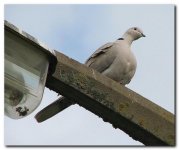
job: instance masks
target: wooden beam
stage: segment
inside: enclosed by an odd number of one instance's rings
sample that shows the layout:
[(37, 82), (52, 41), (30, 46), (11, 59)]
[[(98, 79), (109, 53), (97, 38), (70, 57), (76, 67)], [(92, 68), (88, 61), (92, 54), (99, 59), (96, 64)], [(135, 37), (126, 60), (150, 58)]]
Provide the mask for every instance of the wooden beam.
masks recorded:
[(175, 146), (175, 119), (173, 114), (164, 109), (145, 98), (131, 90), (108, 78), (78, 62), (56, 51), (57, 59), (58, 60), (57, 64), (56, 69), (52, 76), (48, 76), (46, 86), (51, 89), (61, 94), (70, 100), (78, 104), (102, 118), (106, 123), (106, 121), (112, 124), (114, 128), (119, 128), (125, 132), (134, 139), (139, 141), (146, 145), (170, 145)]

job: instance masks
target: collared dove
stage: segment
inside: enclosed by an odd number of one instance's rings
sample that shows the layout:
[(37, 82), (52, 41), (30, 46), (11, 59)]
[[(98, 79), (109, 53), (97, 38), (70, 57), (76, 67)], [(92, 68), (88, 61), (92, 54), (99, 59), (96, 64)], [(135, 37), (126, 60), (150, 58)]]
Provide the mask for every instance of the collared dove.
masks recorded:
[(133, 41), (138, 39), (141, 37), (145, 37), (145, 36), (140, 28), (135, 27), (127, 30), (125, 34), (124, 34), (122, 38), (120, 38), (114, 42), (108, 43), (104, 45), (95, 51), (87, 60), (85, 64), (90, 67), (105, 75), (114, 80), (124, 85), (129, 83), (134, 75), (136, 68), (137, 65), (135, 57), (132, 52), (131, 49), (131, 45)]
[[(142, 31), (142, 30), (137, 27), (134, 27), (127, 30), (122, 37), (113, 42), (108, 43), (102, 46), (98, 49), (89, 57), (85, 63), (88, 67), (92, 68), (97, 71), (104, 75), (105, 75), (123, 85), (124, 85), (128, 84), (131, 80), (135, 73), (137, 64), (136, 59), (134, 55), (131, 50), (131, 46), (132, 42), (140, 38), (141, 37), (145, 37), (145, 36)], [(38, 113), (35, 117), (39, 123), (51, 117), (66, 108), (75, 103), (73, 103), (73, 102), (64, 97), (60, 97), (59, 99), (48, 106)]]

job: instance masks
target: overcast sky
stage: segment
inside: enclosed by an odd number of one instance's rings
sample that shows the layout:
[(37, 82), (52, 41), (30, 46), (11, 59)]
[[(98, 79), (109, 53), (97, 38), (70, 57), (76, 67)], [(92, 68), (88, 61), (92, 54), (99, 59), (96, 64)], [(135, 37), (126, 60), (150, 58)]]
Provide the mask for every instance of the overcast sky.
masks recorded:
[[(113, 41), (120, 37), (129, 27), (137, 26), (141, 28), (147, 37), (139, 39), (132, 44), (132, 49), (137, 59), (138, 65), (136, 73), (130, 84), (127, 87), (147, 98), (174, 114), (174, 5), (5, 5), (5, 19), (43, 42), (51, 48), (55, 49), (76, 60), (82, 63), (98, 48), (107, 42)], [(15, 120), (5, 117), (5, 144), (10, 145), (142, 145), (142, 143), (134, 140), (122, 131), (118, 129), (114, 129), (111, 124), (105, 122), (100, 118), (83, 108), (77, 105), (72, 106), (61, 113), (46, 121), (40, 124), (37, 123), (34, 118), (35, 114), (50, 103), (57, 99), (57, 94), (45, 88), (43, 99), (37, 110), (27, 117), (19, 120)]]

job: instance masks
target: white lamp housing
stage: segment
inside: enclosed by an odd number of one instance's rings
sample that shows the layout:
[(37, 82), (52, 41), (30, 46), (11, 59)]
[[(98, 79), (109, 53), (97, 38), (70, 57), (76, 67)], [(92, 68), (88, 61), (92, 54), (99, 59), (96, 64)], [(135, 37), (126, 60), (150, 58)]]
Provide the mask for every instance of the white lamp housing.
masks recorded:
[[(36, 109), (40, 103), (42, 98), (45, 85), (47, 76), (48, 73), (52, 73), (52, 70), (54, 70), (56, 63), (56, 58), (53, 53), (36, 39), (23, 31), (19, 30), (18, 28), (6, 21), (5, 22), (5, 113), (9, 118), (17, 119), (22, 118), (28, 115)], [(49, 69), (50, 66), (50, 71)]]

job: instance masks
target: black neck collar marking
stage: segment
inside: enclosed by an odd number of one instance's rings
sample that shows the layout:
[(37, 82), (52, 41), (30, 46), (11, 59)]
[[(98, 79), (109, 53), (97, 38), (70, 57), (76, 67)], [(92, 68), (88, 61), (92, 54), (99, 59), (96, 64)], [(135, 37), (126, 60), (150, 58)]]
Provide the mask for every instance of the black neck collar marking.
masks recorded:
[(118, 38), (120, 39), (116, 39), (119, 40), (124, 40), (124, 38)]

